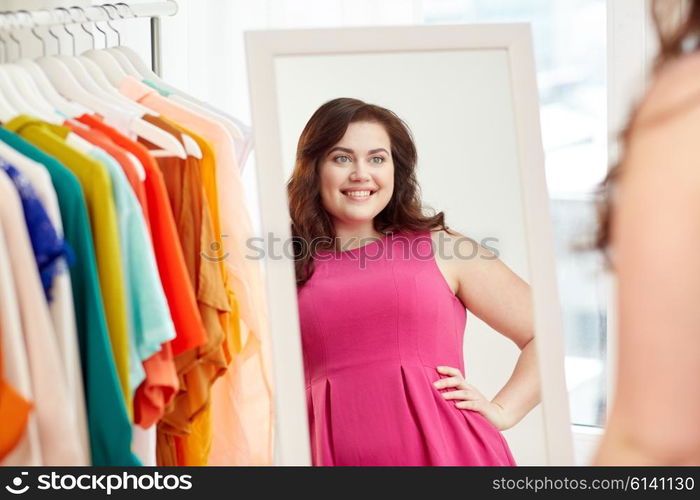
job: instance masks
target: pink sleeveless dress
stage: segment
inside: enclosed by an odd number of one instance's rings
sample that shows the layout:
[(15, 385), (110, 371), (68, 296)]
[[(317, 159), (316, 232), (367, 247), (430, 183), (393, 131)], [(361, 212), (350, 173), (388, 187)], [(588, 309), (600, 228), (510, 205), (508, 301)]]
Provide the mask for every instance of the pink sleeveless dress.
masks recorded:
[(439, 393), (450, 389), (437, 390), (431, 383), (443, 377), (435, 368), (440, 365), (457, 367), (465, 376), (462, 351), (466, 314), (465, 307), (452, 292), (436, 264), (429, 233), (401, 234), (387, 236), (362, 247), (342, 252), (322, 251), (316, 254), (314, 275), (298, 292), (299, 309), (304, 359), (307, 402), (313, 465), (362, 466), (477, 466), (516, 465), (505, 438), (487, 419), (477, 412), (456, 408), (454, 400), (445, 400)]

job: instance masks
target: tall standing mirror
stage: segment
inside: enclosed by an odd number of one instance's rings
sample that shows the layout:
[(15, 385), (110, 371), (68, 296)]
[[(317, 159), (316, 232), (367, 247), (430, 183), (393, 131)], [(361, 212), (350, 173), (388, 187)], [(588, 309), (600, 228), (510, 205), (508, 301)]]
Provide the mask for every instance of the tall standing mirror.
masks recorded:
[(510, 465), (569, 464), (573, 461), (564, 375), (563, 344), (539, 123), (531, 34), (527, 24), (249, 31), (246, 36), (261, 205), (265, 260), (277, 401), (276, 462), (282, 464), (353, 465)]

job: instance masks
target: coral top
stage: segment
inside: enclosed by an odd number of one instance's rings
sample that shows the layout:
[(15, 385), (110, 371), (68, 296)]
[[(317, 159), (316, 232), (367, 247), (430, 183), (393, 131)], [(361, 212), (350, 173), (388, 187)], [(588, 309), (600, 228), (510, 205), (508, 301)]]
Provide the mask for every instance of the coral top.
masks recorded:
[(438, 390), (431, 384), (442, 377), (435, 368), (440, 365), (457, 367), (464, 373), (463, 338), (467, 310), (452, 292), (436, 264), (430, 233), (402, 234), (388, 235), (362, 247), (341, 252), (317, 251), (315, 272), (298, 293), (300, 320), (304, 355), (307, 402), (314, 465), (462, 465), (467, 466), (516, 465), (503, 435), (481, 413), (457, 408), (454, 401), (446, 400), (438, 393), (449, 389)]

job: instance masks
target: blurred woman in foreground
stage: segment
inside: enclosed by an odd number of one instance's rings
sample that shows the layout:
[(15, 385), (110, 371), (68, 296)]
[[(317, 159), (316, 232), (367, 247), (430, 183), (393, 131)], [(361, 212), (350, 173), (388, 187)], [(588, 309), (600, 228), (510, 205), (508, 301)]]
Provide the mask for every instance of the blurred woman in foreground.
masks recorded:
[(612, 169), (604, 184), (605, 195), (597, 244), (599, 248), (608, 250), (617, 280), (618, 346), (617, 385), (605, 435), (594, 459), (594, 465), (700, 465), (700, 43), (700, 1), (658, 1), (654, 4), (654, 17), (660, 41), (654, 76), (648, 91), (632, 114), (623, 135), (623, 155), (619, 164)]

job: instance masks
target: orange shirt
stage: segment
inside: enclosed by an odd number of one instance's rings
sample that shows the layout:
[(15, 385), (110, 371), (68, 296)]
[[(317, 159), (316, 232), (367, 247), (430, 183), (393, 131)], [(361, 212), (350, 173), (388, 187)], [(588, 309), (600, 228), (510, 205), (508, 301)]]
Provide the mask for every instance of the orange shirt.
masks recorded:
[(92, 115), (84, 114), (76, 119), (94, 129), (102, 131), (117, 145), (136, 156), (146, 171), (146, 178), (144, 184), (148, 201), (148, 212), (156, 258), (161, 279), (177, 334), (172, 343), (173, 354), (178, 354), (205, 344), (207, 337), (197, 306), (193, 285), (188, 275), (163, 177), (157, 165), (144, 146), (128, 138)]
[(274, 402), (271, 372), (271, 355), (264, 282), (260, 262), (246, 258), (246, 241), (254, 234), (245, 203), (245, 194), (236, 162), (235, 145), (224, 127), (215, 121), (190, 110), (166, 98), (134, 77), (126, 76), (118, 87), (121, 93), (195, 132), (210, 141), (214, 149), (222, 232), (226, 234), (223, 244), (229, 287), (235, 294), (239, 319), (238, 350), (233, 351), (235, 369), (230, 369), (214, 383), (212, 412), (217, 439), (213, 442), (209, 460), (209, 465), (256, 464), (272, 464)]
[[(148, 428), (155, 424), (161, 418), (166, 407), (172, 400), (179, 387), (172, 351), (170, 343), (162, 345), (161, 350), (142, 362), (146, 378), (135, 391), (133, 404), (134, 414), (134, 423), (144, 428)], [(82, 122), (66, 121), (65, 125), (71, 128), (74, 132), (95, 145), (103, 149), (116, 159), (122, 168), (144, 212), (146, 223), (149, 227), (148, 214), (148, 205), (145, 186), (125, 149), (115, 144), (109, 136), (102, 131), (94, 128), (90, 128)]]
[(143, 428), (148, 428), (156, 424), (162, 417), (164, 412), (175, 396), (180, 386), (175, 366), (171, 343), (162, 344), (162, 349), (147, 359), (143, 363), (146, 379), (140, 384), (135, 393), (134, 400), (134, 423)]
[[(227, 362), (222, 346), (225, 336), (219, 317), (230, 310), (222, 273), (217, 261), (203, 257), (215, 239), (209, 206), (204, 191), (199, 160), (191, 155), (184, 159), (173, 157), (161, 157), (155, 158), (164, 178), (190, 277), (195, 287), (199, 309), (208, 337), (207, 343), (201, 347), (177, 355), (175, 361), (182, 388), (158, 425), (158, 465), (206, 465), (212, 438), (211, 419), (208, 409), (211, 384), (225, 371)], [(183, 143), (182, 135), (178, 129), (156, 117), (147, 116), (143, 118), (171, 134)], [(202, 420), (201, 429), (205, 431), (190, 440), (191, 426), (198, 420)], [(174, 451), (180, 436), (184, 440), (180, 452)], [(140, 139), (149, 149), (158, 149), (155, 145)], [(173, 456), (178, 458), (176, 462), (170, 462)]]

